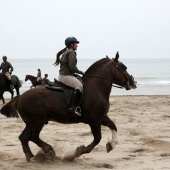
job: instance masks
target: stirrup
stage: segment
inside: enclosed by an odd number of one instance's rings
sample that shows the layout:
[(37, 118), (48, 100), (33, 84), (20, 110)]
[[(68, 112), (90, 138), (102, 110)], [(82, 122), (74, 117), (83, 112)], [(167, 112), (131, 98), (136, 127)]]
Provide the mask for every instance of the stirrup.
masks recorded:
[(14, 86), (12, 85), (10, 85), (11, 90), (15, 89), (14, 88)]
[(78, 116), (81, 116), (81, 108), (79, 106), (75, 108), (76, 109), (70, 108), (68, 110), (69, 112)]
[(78, 106), (77, 108), (76, 106), (75, 113), (77, 116), (81, 116), (81, 108)]

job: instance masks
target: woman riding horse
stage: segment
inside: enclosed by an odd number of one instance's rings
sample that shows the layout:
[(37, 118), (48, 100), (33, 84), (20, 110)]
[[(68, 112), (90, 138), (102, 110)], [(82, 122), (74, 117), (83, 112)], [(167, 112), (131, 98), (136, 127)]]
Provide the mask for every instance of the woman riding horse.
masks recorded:
[[(79, 41), (74, 37), (67, 37), (65, 41), (66, 48), (63, 49), (57, 53), (57, 58), (55, 63), (53, 64), (57, 65), (60, 64), (59, 77), (59, 81), (66, 85), (67, 86), (74, 88), (74, 91), (71, 100), (71, 107), (67, 110), (71, 113), (81, 116), (80, 109), (78, 109), (78, 101), (80, 96), (83, 89), (83, 86), (81, 82), (74, 76), (75, 74), (76, 73), (84, 75), (84, 72), (79, 70), (76, 65), (77, 65), (76, 51), (78, 46)], [(62, 53), (62, 57), (60, 60), (60, 56)]]
[(108, 152), (113, 149), (117, 142), (117, 128), (115, 124), (107, 115), (109, 108), (109, 98), (113, 83), (121, 87), (129, 90), (136, 87), (136, 83), (133, 77), (128, 74), (126, 66), (122, 63), (118, 61), (119, 55), (117, 52), (115, 59), (104, 58), (94, 63), (85, 73), (83, 83), (84, 88), (83, 93), (80, 99), (81, 117), (74, 114), (68, 114), (68, 108), (69, 106), (65, 99), (65, 95), (63, 91), (59, 90), (59, 91), (50, 90), (43, 86), (38, 88), (31, 89), (19, 96), (14, 98), (14, 99), (4, 106), (3, 106), (0, 113), (8, 117), (17, 117), (20, 115), (26, 126), (25, 128), (19, 137), (28, 163), (34, 156), (30, 149), (29, 145), (29, 141), (33, 142), (43, 149), (44, 153), (48, 154), (52, 153), (55, 156), (55, 152), (52, 147), (52, 146), (41, 140), (39, 136), (42, 129), (44, 125), (48, 123), (48, 121), (54, 121), (67, 124), (70, 123), (84, 123), (89, 125), (91, 129), (92, 134), (94, 138), (90, 144), (86, 146), (81, 146), (77, 148), (75, 153), (74, 158), (78, 157), (83, 154), (90, 153), (93, 149), (100, 141), (102, 136), (101, 133), (101, 127), (102, 125), (106, 126), (110, 128), (112, 132), (112, 139), (109, 143)]

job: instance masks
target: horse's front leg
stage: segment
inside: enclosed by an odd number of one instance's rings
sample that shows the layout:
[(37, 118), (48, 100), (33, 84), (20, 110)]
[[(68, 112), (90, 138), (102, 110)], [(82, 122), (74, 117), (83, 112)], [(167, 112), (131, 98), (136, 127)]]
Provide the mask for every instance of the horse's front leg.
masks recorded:
[(110, 152), (114, 148), (117, 143), (118, 145), (117, 134), (117, 128), (114, 122), (106, 115), (107, 116), (104, 116), (101, 122), (102, 125), (109, 127), (112, 133), (112, 139), (108, 141), (108, 143), (106, 145), (107, 152)]
[(92, 124), (89, 124), (91, 128), (91, 129), (94, 139), (91, 144), (90, 144), (86, 147), (83, 145), (82, 145), (78, 147), (77, 148), (75, 152), (70, 154), (71, 153), (67, 154), (63, 155), (63, 156), (62, 160), (65, 161), (72, 161), (76, 158), (77, 158), (83, 154), (88, 153), (90, 153), (96, 145), (100, 142), (101, 138), (101, 124), (100, 122), (96, 123), (96, 122)]
[(13, 99), (14, 95), (14, 91), (12, 90), (8, 91), (11, 93), (11, 99)]
[(17, 96), (20, 95), (19, 88), (20, 87), (16, 87), (16, 90)]
[(5, 103), (5, 101), (3, 96), (4, 92), (5, 91), (0, 91), (0, 100), (1, 98), (4, 105)]
[(5, 104), (5, 101), (3, 95), (1, 97), (3, 104)]
[(90, 143), (87, 147), (83, 146), (78, 147), (76, 151), (75, 156), (78, 157), (83, 154), (90, 153), (96, 145), (100, 142), (101, 138), (101, 122), (99, 121), (100, 122), (95, 122), (94, 124), (94, 122), (90, 124), (89, 124), (91, 128), (91, 129), (94, 139), (91, 144)]

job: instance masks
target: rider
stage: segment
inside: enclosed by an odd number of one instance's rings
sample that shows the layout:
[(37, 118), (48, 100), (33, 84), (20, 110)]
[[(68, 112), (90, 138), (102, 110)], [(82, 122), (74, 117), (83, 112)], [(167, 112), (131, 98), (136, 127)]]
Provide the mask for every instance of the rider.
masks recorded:
[(43, 84), (43, 85), (48, 84), (49, 80), (48, 78), (48, 74), (45, 74), (43, 80), (42, 78)]
[(41, 75), (41, 71), (42, 70), (38, 69), (37, 78), (37, 82), (38, 82), (42, 79)]
[[(74, 88), (74, 91), (71, 100), (71, 107), (67, 110), (71, 113), (73, 113), (79, 116), (81, 116), (80, 109), (78, 109), (78, 101), (81, 93), (83, 89), (83, 86), (81, 82), (75, 77), (75, 73), (81, 74), (84, 75), (84, 72), (79, 70), (76, 65), (77, 65), (76, 51), (78, 46), (79, 41), (74, 37), (69, 37), (65, 39), (65, 43), (66, 47), (57, 53), (56, 58), (54, 65), (59, 65), (60, 63), (59, 77), (59, 81), (68, 86)], [(60, 57), (61, 53), (62, 55), (61, 60)]]
[(0, 66), (0, 71), (2, 68), (2, 73), (5, 74), (5, 75), (9, 81), (10, 83), (10, 87), (13, 91), (14, 87), (13, 84), (12, 86), (11, 75), (13, 70), (13, 66), (11, 65), (12, 64), (7, 61), (7, 56), (4, 56), (2, 57), (3, 61)]

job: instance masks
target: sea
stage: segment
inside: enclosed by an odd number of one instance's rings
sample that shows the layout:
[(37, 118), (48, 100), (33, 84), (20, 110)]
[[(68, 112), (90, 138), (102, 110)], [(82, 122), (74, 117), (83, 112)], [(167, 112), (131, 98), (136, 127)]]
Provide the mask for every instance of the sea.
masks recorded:
[[(120, 60), (120, 61), (125, 64), (130, 75), (133, 75), (134, 78), (137, 82), (137, 88), (133, 90), (130, 90), (126, 91), (125, 89), (121, 89), (114, 87), (113, 87), (110, 95), (166, 95), (170, 95), (170, 59), (168, 58), (164, 58), (136, 59), (124, 59), (124, 58)], [(30, 75), (36, 76), (37, 74), (37, 68), (41, 69), (42, 77), (44, 77), (44, 74), (48, 74), (48, 77), (50, 81), (54, 81), (54, 77), (58, 79), (59, 66), (54, 66), (55, 59), (46, 59), (33, 58), (29, 59), (8, 59), (9, 62), (13, 65), (14, 69), (13, 74), (18, 76), (20, 80), (22, 83), (22, 88), (21, 86), (20, 91), (21, 95), (25, 91), (30, 89), (31, 83), (29, 80), (25, 83), (25, 76), (29, 74)], [(98, 60), (100, 60), (100, 58), (98, 59), (78, 59), (77, 67), (81, 70), (85, 72), (92, 64)], [(10, 93), (5, 91), (4, 96), (6, 98), (10, 97)]]

